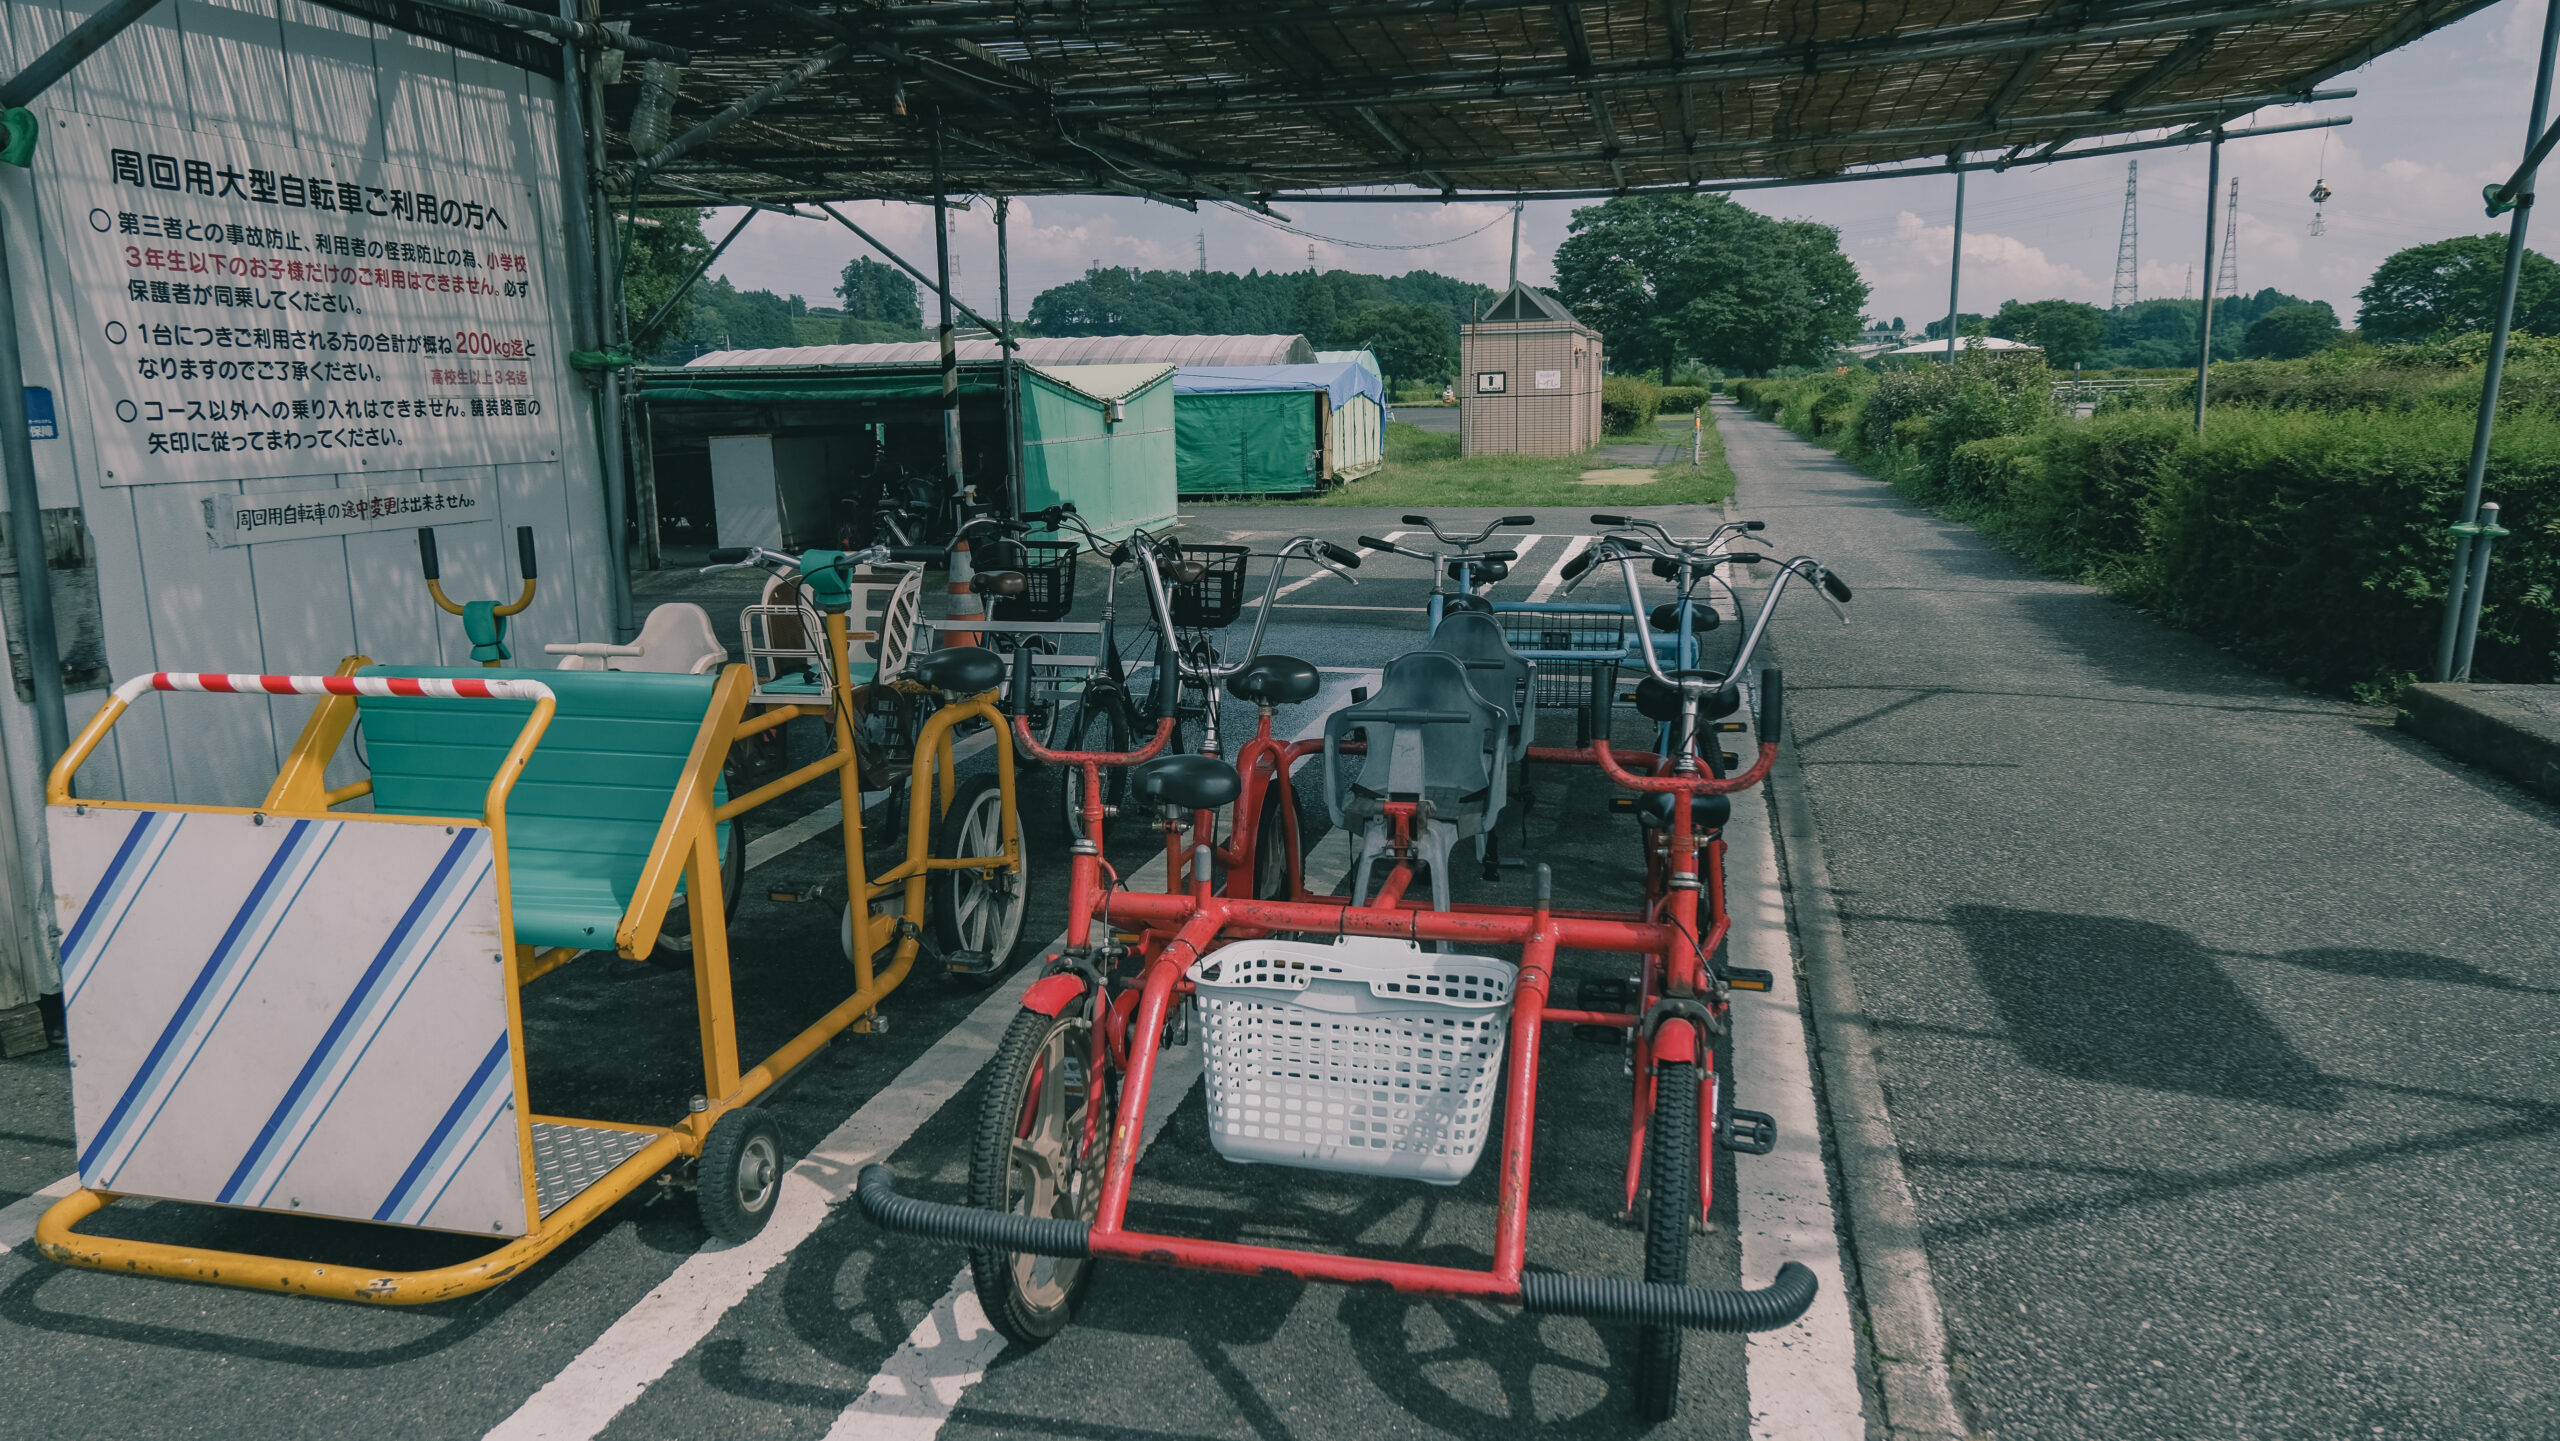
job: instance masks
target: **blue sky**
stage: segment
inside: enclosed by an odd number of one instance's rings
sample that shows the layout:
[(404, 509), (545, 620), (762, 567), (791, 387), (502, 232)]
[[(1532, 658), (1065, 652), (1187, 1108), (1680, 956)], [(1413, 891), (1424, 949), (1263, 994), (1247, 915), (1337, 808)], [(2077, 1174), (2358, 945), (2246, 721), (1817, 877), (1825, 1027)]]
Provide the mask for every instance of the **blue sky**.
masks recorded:
[[(2353, 125), (2229, 144), (2223, 174), (2240, 180), (2239, 283), (2251, 292), (2266, 284), (2331, 304), (2353, 324), (2356, 292), (2383, 257), (2408, 245), (2500, 228), (2479, 206), (2480, 186), (2505, 177), (2522, 151), (2544, 6), (2509, 0), (2331, 84), (2358, 88), (2355, 99), (2262, 112), (2259, 123), (2343, 113)], [(1202, 244), (1213, 269), (1304, 269), (1312, 245), (1318, 266), (1392, 274), (1423, 267), (1500, 286), (1511, 242), (1504, 205), (1282, 204), (1300, 234), (1236, 210), (1205, 205), (1196, 213), (1124, 198), (1051, 197), (1015, 200), (1009, 221), (1013, 307), (1096, 264), (1189, 270)], [(2006, 298), (2109, 301), (2123, 202), (2126, 160), (2115, 157), (1968, 178), (1963, 308), (1989, 312)], [(1741, 197), (1757, 210), (1832, 224), (1874, 290), (1868, 310), (1918, 324), (1945, 313), (1954, 183), (1950, 176), (1768, 191)], [(2201, 274), (2206, 154), (2201, 146), (2141, 154), (2139, 222), (2144, 297), (2180, 295), (2191, 267)], [(864, 247), (832, 222), (758, 218), (715, 270), (736, 283), (831, 302), (836, 272)], [(991, 213), (982, 202), (954, 220), (955, 288), (965, 302), (995, 315), (996, 280)], [(932, 261), (930, 210), (892, 203), (857, 203), (846, 211), (920, 266)], [(1543, 284), (1577, 201), (1528, 205), (1519, 257), (1523, 279)], [(2310, 236), (2312, 183), (2324, 178), (2332, 190), (2324, 236)], [(2560, 251), (2560, 235), (2543, 234), (2539, 248)]]

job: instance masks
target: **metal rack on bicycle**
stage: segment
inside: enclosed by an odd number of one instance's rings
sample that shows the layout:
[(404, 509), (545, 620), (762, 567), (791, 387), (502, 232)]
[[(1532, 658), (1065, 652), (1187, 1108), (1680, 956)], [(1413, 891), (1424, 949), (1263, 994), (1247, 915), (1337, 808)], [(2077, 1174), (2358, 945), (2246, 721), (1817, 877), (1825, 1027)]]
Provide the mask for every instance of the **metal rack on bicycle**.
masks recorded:
[[(930, 649), (952, 634), (971, 634), (1012, 661), (1006, 686), (1006, 712), (1033, 716), (1035, 734), (1046, 737), (1099, 662), (1101, 626), (1094, 622), (1066, 622), (1074, 606), (1080, 544), (1072, 541), (1041, 541), (1009, 536), (987, 544), (987, 558), (998, 568), (1020, 571), (1027, 583), (1019, 594), (990, 597), (987, 619), (916, 619), (917, 645)], [(1064, 637), (1093, 636), (1091, 653), (1070, 654), (1063, 647)]]
[(1492, 608), (1508, 645), (1535, 665), (1535, 706), (1544, 709), (1581, 710), (1591, 705), (1595, 690), (1604, 695), (1615, 683), (1620, 666), (1630, 657), (1630, 639), (1637, 634), (1638, 619), (1621, 607), (1543, 603), (1497, 604)]

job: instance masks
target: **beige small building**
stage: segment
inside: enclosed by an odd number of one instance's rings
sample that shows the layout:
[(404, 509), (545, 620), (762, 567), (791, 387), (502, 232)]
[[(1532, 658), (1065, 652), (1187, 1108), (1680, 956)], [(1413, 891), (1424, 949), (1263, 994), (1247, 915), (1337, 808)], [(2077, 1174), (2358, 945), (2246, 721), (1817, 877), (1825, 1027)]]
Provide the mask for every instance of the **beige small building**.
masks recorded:
[(1602, 350), (1600, 334), (1577, 320), (1552, 294), (1517, 284), (1474, 323), (1461, 327), (1460, 390), (1462, 454), (1574, 455), (1599, 443), (1602, 433), (1601, 390)]

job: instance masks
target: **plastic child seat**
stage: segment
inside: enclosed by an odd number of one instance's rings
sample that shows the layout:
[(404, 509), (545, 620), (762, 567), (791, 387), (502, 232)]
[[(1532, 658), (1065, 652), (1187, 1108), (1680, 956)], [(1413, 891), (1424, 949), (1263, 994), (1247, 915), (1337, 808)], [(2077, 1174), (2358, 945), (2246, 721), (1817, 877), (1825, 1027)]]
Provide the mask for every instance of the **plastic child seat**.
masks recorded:
[[(744, 653), (756, 676), (755, 703), (824, 703), (829, 666), (825, 655), (824, 606), (832, 596), (841, 596), (849, 631), (873, 637), (849, 643), (849, 682), (856, 687), (900, 676), (906, 669), (913, 644), (923, 578), (922, 567), (888, 566), (822, 573), (826, 586), (794, 576), (768, 579), (759, 603), (741, 614)], [(813, 552), (803, 559), (813, 562), (821, 553)]]
[(931, 689), (957, 695), (973, 695), (996, 688), (1003, 680), (1007, 670), (1006, 660), (993, 650), (975, 645), (932, 650), (913, 660), (906, 669), (910, 679)]
[(1505, 638), (1501, 625), (1490, 615), (1470, 611), (1447, 614), (1428, 642), (1428, 648), (1456, 656), (1467, 666), (1470, 681), (1481, 695), (1505, 710), (1512, 759), (1524, 759), (1533, 737), (1530, 703), (1534, 693), (1535, 664), (1517, 653)]
[(1226, 689), (1238, 699), (1262, 705), (1283, 705), (1300, 703), (1314, 697), (1321, 688), (1321, 675), (1312, 664), (1292, 657), (1277, 655), (1263, 655), (1226, 680)]
[[(1389, 801), (1425, 802), (1427, 813), (1412, 835), (1430, 870), (1436, 907), (1448, 909), (1448, 856), (1457, 840), (1486, 834), (1507, 802), (1506, 767), (1501, 760), (1508, 714), (1471, 687), (1463, 662), (1446, 652), (1425, 649), (1400, 656), (1385, 668), (1376, 695), (1328, 716), (1324, 733), (1326, 802), (1336, 824), (1363, 832), (1354, 901), (1365, 898), (1369, 868), (1386, 853), (1393, 827), (1378, 823)], [(1367, 746), (1356, 778), (1350, 774), (1340, 745), (1357, 731)]]
[(691, 603), (673, 601), (654, 608), (630, 648), (639, 654), (578, 654), (573, 647), (545, 646), (546, 651), (563, 655), (560, 670), (605, 670), (665, 674), (702, 674), (717, 671), (729, 656), (704, 608)]
[(1203, 754), (1164, 755), (1131, 771), (1130, 784), (1136, 797), (1185, 811), (1213, 810), (1235, 801), (1241, 793), (1242, 781), (1233, 766), (1219, 758)]
[[(493, 671), (475, 667), (375, 667), (360, 672), (368, 676), (538, 679), (555, 693), (556, 712), (509, 797), (507, 853), (514, 939), (521, 944), (609, 950), (660, 832), (672, 794), (713, 699), (717, 676), (571, 671)], [(488, 785), (532, 710), (533, 702), (364, 697), (357, 702), (377, 813), (475, 818), (483, 814)], [(732, 842), (731, 825), (717, 827), (722, 855)], [(715, 787), (715, 804), (727, 799), (724, 782)]]

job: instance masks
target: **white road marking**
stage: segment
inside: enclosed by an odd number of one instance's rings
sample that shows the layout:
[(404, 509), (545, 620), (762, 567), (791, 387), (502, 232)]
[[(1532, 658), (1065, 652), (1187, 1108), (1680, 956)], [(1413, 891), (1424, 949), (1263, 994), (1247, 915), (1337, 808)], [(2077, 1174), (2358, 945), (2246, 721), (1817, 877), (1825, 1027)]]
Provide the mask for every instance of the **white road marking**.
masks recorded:
[[(1284, 585), (1277, 593), (1277, 598), (1284, 598), (1331, 575), (1331, 572), (1319, 569), (1315, 573)], [(1408, 532), (1398, 530), (1387, 532), (1382, 538), (1389, 541), (1400, 541)], [(1365, 547), (1354, 547), (1358, 554), (1363, 557), (1384, 553)]]
[(1570, 561), (1588, 547), (1595, 538), (1590, 535), (1572, 536), (1556, 562), (1529, 595), (1528, 603), (1546, 603), (1565, 582), (1565, 568)]
[(33, 1238), (36, 1225), (44, 1211), (79, 1187), (79, 1176), (75, 1173), (60, 1178), (38, 1191), (0, 1209), (0, 1255), (6, 1255)]
[(1777, 1122), (1777, 1148), (1766, 1156), (1739, 1156), (1737, 1207), (1743, 1285), (1768, 1286), (1784, 1261), (1798, 1261), (1814, 1271), (1821, 1288), (1806, 1315), (1789, 1328), (1752, 1334), (1746, 1343), (1746, 1383), (1753, 1441), (1860, 1441), (1867, 1435), (1855, 1366), (1855, 1344), (1810, 1069), (1770, 818), (1760, 792), (1739, 799), (1726, 833), (1732, 848), (1727, 867), (1735, 964), (1767, 970), (1775, 980), (1770, 992), (1733, 992), (1736, 1103), (1768, 1112)]
[[(1516, 569), (1522, 565), (1539, 543), (1549, 538), (1546, 534), (1530, 534), (1509, 538), (1516, 543), (1510, 547), (1517, 553), (1509, 564)], [(1501, 582), (1485, 582), (1475, 588), (1478, 595), (1489, 595)]]

